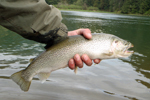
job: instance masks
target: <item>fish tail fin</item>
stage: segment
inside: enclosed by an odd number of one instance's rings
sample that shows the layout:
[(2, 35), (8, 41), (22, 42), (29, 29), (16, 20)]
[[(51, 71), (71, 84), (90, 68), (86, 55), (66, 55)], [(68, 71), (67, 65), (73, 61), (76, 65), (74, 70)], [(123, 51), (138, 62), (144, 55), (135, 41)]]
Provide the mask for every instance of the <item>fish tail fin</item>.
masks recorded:
[(25, 81), (25, 80), (22, 76), (22, 74), (23, 70), (20, 71), (15, 73), (11, 75), (11, 79), (20, 86), (21, 89), (26, 92), (27, 90), (28, 92), (31, 82), (32, 81)]

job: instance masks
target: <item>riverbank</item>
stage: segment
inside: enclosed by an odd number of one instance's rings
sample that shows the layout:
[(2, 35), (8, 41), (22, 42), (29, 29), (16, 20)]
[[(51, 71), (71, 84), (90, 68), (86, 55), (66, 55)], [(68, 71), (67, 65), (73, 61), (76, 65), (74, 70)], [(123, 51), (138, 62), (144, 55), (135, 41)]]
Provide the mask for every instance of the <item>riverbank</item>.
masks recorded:
[(114, 12), (110, 12), (98, 10), (85, 10), (73, 9), (62, 9), (58, 8), (59, 10), (68, 11), (75, 11), (88, 12), (94, 12), (105, 13), (118, 14), (122, 14), (120, 13), (115, 12), (117, 13)]
[(53, 5), (56, 7), (60, 10), (74, 11), (80, 11), (91, 12), (95, 12), (108, 13), (115, 13), (113, 12), (103, 11), (98, 9), (97, 7), (89, 7), (85, 6), (87, 7), (82, 6), (72, 5)]
[(90, 12), (94, 12), (105, 13), (118, 14), (129, 15), (142, 16), (150, 16), (150, 13), (149, 15), (150, 12), (145, 13), (147, 14), (138, 14), (140, 13), (132, 14), (134, 13), (124, 14), (120, 12), (122, 11), (115, 11), (113, 12), (100, 10), (96, 7), (89, 7), (85, 6), (84, 8), (84, 6), (70, 5), (53, 5), (56, 7), (60, 10), (74, 11), (79, 11)]

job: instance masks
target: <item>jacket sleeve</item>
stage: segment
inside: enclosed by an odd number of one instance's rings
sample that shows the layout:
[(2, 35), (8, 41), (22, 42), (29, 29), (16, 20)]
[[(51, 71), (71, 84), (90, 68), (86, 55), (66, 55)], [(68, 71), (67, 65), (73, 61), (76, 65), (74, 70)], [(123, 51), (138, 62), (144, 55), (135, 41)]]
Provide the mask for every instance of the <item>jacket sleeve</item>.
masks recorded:
[(0, 0), (0, 25), (1, 25), (19, 34), (25, 38), (39, 42), (49, 44), (49, 43), (52, 44), (52, 42), (57, 41), (67, 36), (67, 28), (62, 22), (61, 24), (62, 18), (61, 13), (58, 9), (51, 5), (49, 5), (44, 1), (46, 0)]

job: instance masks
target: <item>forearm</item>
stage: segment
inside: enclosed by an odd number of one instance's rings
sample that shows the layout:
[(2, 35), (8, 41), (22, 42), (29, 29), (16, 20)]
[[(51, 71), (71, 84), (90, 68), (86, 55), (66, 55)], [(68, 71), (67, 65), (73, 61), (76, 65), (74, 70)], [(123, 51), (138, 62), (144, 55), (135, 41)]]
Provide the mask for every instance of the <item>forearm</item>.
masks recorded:
[[(42, 40), (47, 33), (56, 33), (50, 36), (48, 36), (52, 38), (55, 34), (55, 39), (56, 37), (56, 35), (62, 36), (63, 37), (67, 35), (66, 32), (62, 33), (64, 32), (59, 32), (61, 34), (57, 34), (59, 30), (60, 29), (61, 22), (62, 19), (60, 11), (54, 7), (46, 4), (45, 0), (8, 0), (0, 0), (0, 25), (1, 25), (21, 35), (26, 38), (37, 41), (42, 43), (46, 43), (49, 41)], [(64, 28), (65, 32), (67, 29), (65, 26), (61, 26), (61, 27), (65, 27)], [(47, 36), (46, 38), (48, 38)]]

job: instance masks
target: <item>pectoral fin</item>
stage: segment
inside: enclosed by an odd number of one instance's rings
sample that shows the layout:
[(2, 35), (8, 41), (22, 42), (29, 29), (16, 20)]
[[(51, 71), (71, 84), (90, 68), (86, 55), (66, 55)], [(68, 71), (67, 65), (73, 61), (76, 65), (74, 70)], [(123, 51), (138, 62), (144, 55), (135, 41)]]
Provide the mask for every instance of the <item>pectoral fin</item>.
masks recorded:
[(35, 58), (32, 58), (28, 61), (31, 63)]
[(103, 53), (103, 55), (112, 56), (113, 54), (113, 52), (108, 52), (110, 53)]
[(50, 75), (50, 73), (46, 73), (42, 72), (37, 74), (39, 75), (38, 76), (41, 82), (44, 83)]

